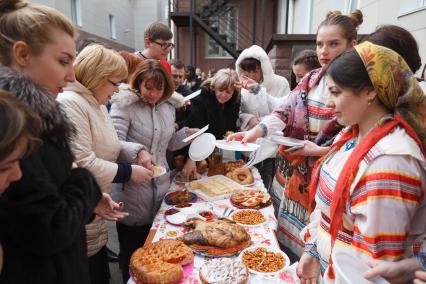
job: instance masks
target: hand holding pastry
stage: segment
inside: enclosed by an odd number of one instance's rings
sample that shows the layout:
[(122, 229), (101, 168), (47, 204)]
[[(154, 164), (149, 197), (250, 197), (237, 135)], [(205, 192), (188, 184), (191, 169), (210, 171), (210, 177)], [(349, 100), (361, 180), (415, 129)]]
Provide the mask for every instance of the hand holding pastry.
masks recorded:
[(154, 175), (153, 171), (142, 166), (138, 165), (131, 165), (132, 168), (131, 181), (138, 184), (141, 183), (146, 182), (152, 179), (153, 175)]

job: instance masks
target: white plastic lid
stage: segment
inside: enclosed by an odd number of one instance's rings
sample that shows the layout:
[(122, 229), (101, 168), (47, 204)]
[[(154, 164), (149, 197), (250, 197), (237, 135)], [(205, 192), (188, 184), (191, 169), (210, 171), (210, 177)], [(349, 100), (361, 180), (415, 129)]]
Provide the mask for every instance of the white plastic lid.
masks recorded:
[(215, 148), (215, 144), (216, 140), (214, 135), (210, 133), (204, 133), (193, 140), (189, 148), (189, 157), (194, 161), (200, 161), (205, 159), (213, 152)]

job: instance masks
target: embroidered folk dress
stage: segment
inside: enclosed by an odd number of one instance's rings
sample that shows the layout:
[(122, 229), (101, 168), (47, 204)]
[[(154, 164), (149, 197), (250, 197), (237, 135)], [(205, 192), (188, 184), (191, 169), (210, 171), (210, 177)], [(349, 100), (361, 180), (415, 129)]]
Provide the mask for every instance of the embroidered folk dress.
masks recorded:
[[(278, 153), (276, 162), (277, 166), (274, 180), (272, 184), (271, 194), (278, 221), (278, 227), (277, 236), (280, 243), (288, 248), (294, 253), (300, 256), (304, 248), (304, 243), (299, 237), (301, 231), (309, 221), (309, 216), (307, 207), (309, 198), (308, 189), (310, 174), (317, 157), (309, 157), (295, 167), (290, 160)], [(328, 93), (326, 83), (326, 76), (322, 76), (323, 72), (318, 68), (311, 73), (311, 77), (306, 76), (303, 80), (309, 80), (310, 88), (303, 86), (303, 82), (291, 93), (287, 102), (282, 111), (276, 109), (274, 114), (263, 119), (261, 123), (264, 123), (268, 129), (268, 135), (276, 131), (280, 131), (284, 129), (284, 136), (300, 139), (306, 139), (312, 141), (316, 141), (318, 134), (324, 127), (328, 123), (333, 119), (333, 111), (325, 106)], [(301, 178), (301, 184), (295, 188), (288, 187), (289, 181), (292, 176), (296, 173)], [(307, 99), (302, 99), (302, 97), (307, 94)]]
[[(413, 139), (406, 134), (404, 129), (397, 127), (394, 132), (384, 137), (374, 146), (370, 150), (362, 161), (350, 191), (350, 197), (343, 216), (343, 228), (339, 231), (333, 250), (333, 255), (340, 250), (351, 251), (351, 255), (355, 255), (359, 261), (367, 263), (373, 259), (395, 261), (412, 256), (412, 243), (426, 232), (426, 210), (424, 192), (426, 178), (425, 161), (419, 148)], [(324, 162), (320, 170), (316, 194), (316, 207), (311, 216), (311, 221), (301, 234), (302, 239), (306, 240), (305, 247), (305, 252), (317, 257), (320, 262), (320, 267), (326, 283), (334, 283), (335, 279), (330, 279), (327, 272), (331, 249), (329, 229), (330, 215), (330, 206), (337, 179), (350, 155), (356, 146), (356, 141), (353, 139), (346, 142), (334, 155)], [(334, 268), (336, 280), (340, 277)]]

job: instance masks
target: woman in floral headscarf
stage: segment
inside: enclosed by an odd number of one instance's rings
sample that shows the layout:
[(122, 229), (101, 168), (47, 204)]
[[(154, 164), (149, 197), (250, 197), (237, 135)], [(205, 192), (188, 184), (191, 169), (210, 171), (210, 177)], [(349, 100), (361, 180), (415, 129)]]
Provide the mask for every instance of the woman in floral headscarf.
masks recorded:
[(332, 283), (340, 277), (337, 269), (333, 269), (333, 262), (338, 263), (342, 251), (355, 257), (354, 262), (363, 262), (368, 263), (376, 259), (395, 261), (412, 256), (409, 248), (415, 240), (425, 233), (426, 203), (423, 189), (426, 185), (425, 156), (423, 150), (426, 140), (426, 100), (413, 75), (406, 63), (398, 54), (389, 49), (366, 42), (343, 53), (332, 62), (327, 71), (327, 81), (329, 92), (328, 106), (333, 109), (339, 123), (348, 126), (326, 155), (318, 161), (314, 169), (310, 191), (312, 204), (316, 203), (315, 209), (311, 216), (311, 222), (302, 233), (305, 243), (305, 250), (298, 267), (298, 273), (303, 282), (315, 281), (321, 268), (325, 280)]

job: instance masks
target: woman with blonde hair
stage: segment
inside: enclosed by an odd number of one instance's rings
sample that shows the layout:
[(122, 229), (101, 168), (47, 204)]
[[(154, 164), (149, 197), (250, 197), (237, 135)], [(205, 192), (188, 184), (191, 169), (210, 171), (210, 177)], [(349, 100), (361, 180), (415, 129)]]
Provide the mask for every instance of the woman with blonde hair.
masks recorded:
[(42, 146), (20, 162), (23, 178), (11, 184), (0, 198), (0, 238), (4, 251), (4, 264), (0, 279), (0, 283), (90, 283), (84, 225), (94, 218), (94, 214), (113, 220), (121, 218), (126, 214), (114, 211), (120, 207), (107, 195), (102, 193), (94, 177), (88, 170), (81, 168), (73, 168), (73, 156), (69, 143), (76, 131), (54, 98), (68, 83), (75, 80), (72, 64), (75, 58), (74, 28), (69, 20), (55, 9), (35, 3), (24, 3), (18, 0), (5, 0), (0, 2), (0, 89), (4, 89), (17, 98), (39, 116), (42, 121), (40, 135)]
[[(201, 128), (209, 124), (209, 128), (206, 132), (213, 134), (218, 139), (222, 139), (227, 131), (237, 132), (237, 123), (240, 107), (240, 90), (236, 85), (238, 78), (237, 72), (233, 70), (229, 69), (221, 69), (212, 77), (203, 82), (200, 95), (192, 100), (187, 119), (183, 124), (189, 127)], [(188, 158), (182, 173), (188, 180), (194, 176), (196, 172), (196, 162)]]
[(124, 203), (124, 209), (131, 214), (117, 223), (117, 229), (120, 246), (119, 261), (123, 276), (123, 280), (126, 284), (129, 277), (129, 260), (134, 250), (143, 245), (152, 225), (153, 220), (170, 185), (170, 175), (167, 173), (151, 179), (153, 175), (151, 171), (153, 164), (169, 169), (166, 159), (166, 150), (177, 150), (188, 144), (181, 141), (197, 130), (190, 130), (186, 127), (176, 132), (174, 125), (175, 117), (175, 111), (173, 105), (168, 101), (174, 90), (173, 81), (162, 64), (158, 60), (148, 59), (141, 63), (131, 77), (128, 89), (122, 91), (113, 97), (110, 113), (112, 120), (122, 146), (119, 158), (119, 162), (130, 163), (138, 163), (149, 170), (149, 178), (140, 183), (131, 180), (122, 184), (113, 184), (113, 199)]
[[(119, 140), (105, 106), (113, 94), (118, 92), (118, 87), (121, 81), (126, 80), (127, 76), (127, 67), (123, 58), (116, 52), (97, 44), (93, 44), (83, 49), (78, 55), (74, 63), (76, 81), (68, 84), (63, 93), (59, 94), (57, 99), (64, 108), (70, 120), (77, 126), (77, 132), (71, 143), (71, 148), (78, 166), (88, 169), (95, 177), (103, 193), (111, 194), (112, 188), (112, 183), (122, 183), (131, 180), (136, 183), (140, 183), (151, 178), (151, 172), (141, 166), (128, 163), (116, 163), (121, 148)], [(88, 247), (89, 265), (92, 284), (99, 283), (107, 283), (109, 278), (109, 269), (106, 251), (106, 245), (108, 237), (105, 223), (98, 215), (90, 224), (86, 225), (86, 231)]]

